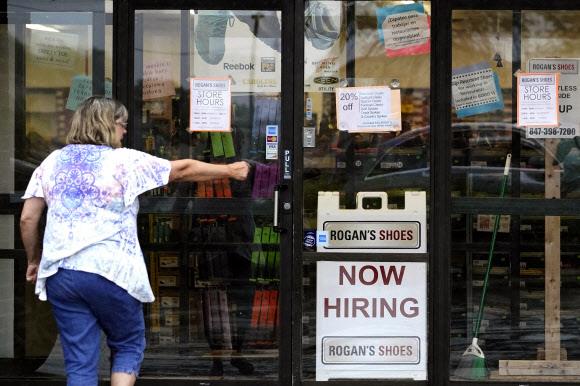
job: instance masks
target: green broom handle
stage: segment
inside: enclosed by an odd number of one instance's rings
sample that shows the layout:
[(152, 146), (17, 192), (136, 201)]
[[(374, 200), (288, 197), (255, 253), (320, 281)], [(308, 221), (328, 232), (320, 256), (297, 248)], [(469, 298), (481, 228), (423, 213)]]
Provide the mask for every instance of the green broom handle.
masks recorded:
[[(496, 238), (499, 227), (501, 214), (497, 214), (495, 218), (492, 237), (489, 251), (486, 271), (484, 279), (482, 294), (479, 307), (478, 314), (474, 331), (474, 337), (478, 338), (479, 331), (484, 308), (487, 291), (489, 277), (492, 265), (492, 261)], [(511, 159), (511, 154), (507, 154), (506, 159), (499, 198), (503, 198), (505, 193), (508, 178)]]

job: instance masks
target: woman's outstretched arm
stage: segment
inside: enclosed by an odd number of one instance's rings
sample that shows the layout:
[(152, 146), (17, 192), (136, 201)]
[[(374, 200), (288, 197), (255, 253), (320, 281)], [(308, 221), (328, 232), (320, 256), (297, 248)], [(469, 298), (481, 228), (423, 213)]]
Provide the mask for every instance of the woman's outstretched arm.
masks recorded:
[(232, 178), (238, 180), (246, 180), (250, 167), (248, 163), (244, 161), (236, 162), (228, 164), (213, 164), (191, 159), (183, 159), (179, 160), (171, 161), (171, 169), (169, 177), (169, 182), (192, 182), (223, 178)]

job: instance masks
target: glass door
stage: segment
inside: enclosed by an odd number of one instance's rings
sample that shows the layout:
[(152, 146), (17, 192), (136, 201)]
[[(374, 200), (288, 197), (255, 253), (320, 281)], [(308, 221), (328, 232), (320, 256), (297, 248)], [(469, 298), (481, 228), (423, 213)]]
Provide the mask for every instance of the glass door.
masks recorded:
[(219, 9), (215, 10), (189, 9), (185, 10), (135, 10), (135, 16), (132, 142), (135, 148), (169, 159), (191, 158), (213, 163), (224, 163), (246, 160), (253, 166), (248, 180), (241, 182), (226, 179), (169, 186), (152, 192), (141, 201), (140, 231), (151, 280), (157, 300), (146, 308), (148, 347), (142, 369), (143, 377), (177, 377), (216, 380), (278, 381), (280, 372), (281, 302), (281, 264), (292, 255), (290, 250), (282, 251), (284, 240), (280, 231), (282, 212), (278, 212), (280, 157), (283, 133), (282, 122), (282, 106), (281, 11)]
[[(304, 108), (300, 122), (302, 155), (300, 249), (301, 315), (299, 341), (301, 364), (300, 378), (304, 383), (350, 379), (349, 385), (362, 380), (426, 380), (428, 359), (427, 338), (427, 264), (429, 256), (427, 242), (427, 198), (430, 194), (430, 165), (429, 161), (430, 133), (430, 35), (431, 1), (308, 1), (304, 3), (302, 42), (304, 56), (302, 101)], [(397, 283), (391, 281), (392, 275), (398, 276)]]

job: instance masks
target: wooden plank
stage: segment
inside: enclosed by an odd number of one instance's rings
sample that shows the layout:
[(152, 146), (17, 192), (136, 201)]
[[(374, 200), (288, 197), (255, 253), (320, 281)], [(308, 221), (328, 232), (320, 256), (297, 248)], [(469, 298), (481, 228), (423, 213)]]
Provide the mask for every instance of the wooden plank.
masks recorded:
[[(545, 357), (547, 361), (558, 361), (561, 359), (560, 350), (560, 284), (561, 280), (560, 271), (560, 217), (554, 216), (546, 216), (545, 221)], [(554, 160), (552, 156), (556, 151), (559, 139), (545, 139), (546, 150), (545, 157), (545, 198), (556, 199), (560, 198), (560, 171), (558, 166), (554, 164)]]
[(545, 354), (546, 360), (560, 360), (560, 284), (561, 280), (560, 275), (560, 217), (550, 216), (545, 217), (545, 326)]
[(552, 382), (561, 381), (570, 383), (573, 382), (576, 384), (580, 383), (580, 376), (563, 376), (537, 375), (533, 376), (523, 375), (500, 375), (498, 371), (490, 371), (489, 381), (496, 381), (513, 382), (522, 381), (527, 383), (532, 382)]
[(561, 361), (539, 360), (499, 360), (499, 375), (502, 376), (556, 376), (580, 376), (580, 361)]
[[(546, 359), (545, 355), (545, 351), (544, 347), (538, 347), (537, 350), (537, 360), (544, 360)], [(563, 346), (560, 350), (560, 360), (562, 361), (566, 361), (568, 360), (566, 347), (565, 349)]]
[(559, 139), (545, 139), (545, 150), (546, 148), (545, 157), (545, 198), (552, 199), (561, 197), (561, 182), (560, 180), (561, 170), (558, 164), (554, 165), (554, 161), (553, 154), (556, 154), (559, 141)]

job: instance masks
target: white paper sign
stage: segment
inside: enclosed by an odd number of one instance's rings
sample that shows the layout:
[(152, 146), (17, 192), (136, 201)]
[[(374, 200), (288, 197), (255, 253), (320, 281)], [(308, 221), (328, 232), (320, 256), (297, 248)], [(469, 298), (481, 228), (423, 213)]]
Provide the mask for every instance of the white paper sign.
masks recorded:
[(172, 63), (168, 60), (160, 60), (143, 64), (143, 87), (142, 96), (143, 100), (150, 100), (152, 99), (175, 95), (175, 90), (172, 78)]
[(336, 103), (338, 127), (341, 131), (358, 132), (395, 132), (401, 130), (401, 113), (400, 90), (392, 90), (386, 86), (377, 86), (373, 87), (358, 87), (336, 88)]
[(544, 58), (540, 59), (531, 59), (528, 64), (528, 72), (538, 72), (559, 73), (558, 97), (559, 103), (559, 121), (560, 125), (557, 127), (530, 127), (526, 128), (526, 136), (529, 138), (571, 138), (580, 134), (580, 105), (578, 101), (580, 89), (580, 76), (579, 69), (580, 59), (576, 58), (569, 58), (565, 59), (557, 58)]
[(317, 358), (316, 381), (333, 379), (356, 378), (391, 379), (410, 378), (416, 380), (425, 380), (427, 375), (427, 334), (426, 263), (389, 262), (318, 261), (317, 266), (317, 305), (316, 344)]
[(517, 121), (517, 127), (533, 126), (556, 127), (559, 125), (558, 118), (558, 87), (559, 73), (519, 73), (517, 77), (518, 82)]
[(78, 49), (78, 35), (58, 32), (54, 32), (30, 30), (30, 51), (33, 63), (46, 64), (60, 67), (71, 68), (75, 65), (75, 54)]
[(410, 11), (391, 15), (385, 19), (382, 25), (385, 47), (392, 49), (396, 49), (407, 48), (426, 43), (430, 35), (430, 31), (427, 14), (414, 11)]
[(486, 62), (473, 65), (453, 69), (452, 80), (452, 91), (453, 103), (456, 110), (457, 116), (461, 118), (473, 115), (480, 114), (496, 110), (503, 110), (504, 105), (498, 78)]
[[(478, 214), (476, 222), (475, 227), (477, 231), (487, 232), (491, 232), (493, 231), (496, 215), (486, 215)], [(510, 233), (510, 229), (511, 215), (501, 215), (498, 230), (498, 232), (506, 233)]]
[(213, 132), (224, 131), (228, 132), (231, 131), (231, 101), (230, 80), (222, 78), (190, 78), (190, 131), (206, 131)]

